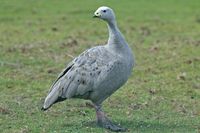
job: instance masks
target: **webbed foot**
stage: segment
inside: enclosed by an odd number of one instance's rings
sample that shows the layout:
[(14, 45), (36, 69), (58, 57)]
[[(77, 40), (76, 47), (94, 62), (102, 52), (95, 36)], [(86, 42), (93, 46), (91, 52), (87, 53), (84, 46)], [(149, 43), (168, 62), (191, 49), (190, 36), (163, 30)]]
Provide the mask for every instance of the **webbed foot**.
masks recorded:
[(116, 124), (115, 124), (105, 116), (104, 112), (101, 110), (101, 106), (97, 106), (95, 107), (96, 109), (97, 122), (98, 126), (99, 126), (103, 128), (105, 128), (115, 132), (123, 132), (127, 131), (127, 128), (124, 128)]
[(102, 119), (98, 119), (97, 122), (98, 126), (100, 126), (100, 127), (108, 129), (115, 132), (123, 132), (127, 131), (127, 128), (124, 128), (116, 124), (115, 124), (112, 122), (106, 117)]

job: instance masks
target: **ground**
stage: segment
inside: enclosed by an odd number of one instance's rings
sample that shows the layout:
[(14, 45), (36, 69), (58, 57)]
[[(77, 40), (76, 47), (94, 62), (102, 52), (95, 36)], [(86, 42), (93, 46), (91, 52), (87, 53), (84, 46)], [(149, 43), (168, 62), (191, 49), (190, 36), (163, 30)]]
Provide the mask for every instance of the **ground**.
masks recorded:
[(177, 133), (195, 133), (200, 132), (200, 27), (200, 0), (142, 0), (138, 1), (134, 0), (123, 0), (125, 1), (112, 0), (108, 1), (104, 0), (99, 1), (87, 0), (82, 1), (52, 0), (43, 0), (39, 1), (31, 0), (1, 0), (0, 3), (0, 102), (0, 132), (3, 133), (59, 133), (63, 132), (84, 133), (92, 132), (96, 133), (109, 132), (108, 130), (102, 129), (90, 123), (95, 120), (95, 110), (87, 107), (84, 100), (74, 99), (63, 102), (55, 105), (46, 112), (39, 111), (50, 86), (60, 72), (72, 58), (78, 55), (86, 49), (97, 45), (106, 43), (108, 36), (108, 32), (105, 22), (92, 18), (93, 13), (99, 6), (106, 5), (111, 7), (115, 10), (119, 27), (126, 38), (135, 55), (136, 61), (136, 65), (130, 78), (126, 84), (118, 91), (104, 102), (104, 110), (113, 121), (127, 127), (131, 133), (168, 133), (172, 132)]

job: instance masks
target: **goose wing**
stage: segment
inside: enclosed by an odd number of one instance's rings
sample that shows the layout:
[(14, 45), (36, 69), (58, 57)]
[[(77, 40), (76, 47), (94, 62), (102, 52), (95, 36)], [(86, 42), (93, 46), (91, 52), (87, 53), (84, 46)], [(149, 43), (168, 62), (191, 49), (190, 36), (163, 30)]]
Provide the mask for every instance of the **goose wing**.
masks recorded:
[(113, 65), (111, 65), (116, 63), (115, 57), (114, 59), (113, 55), (104, 47), (102, 46), (98, 46), (87, 50), (77, 57), (71, 62), (69, 64), (59, 75), (56, 81), (52, 85), (48, 95), (45, 100), (43, 108), (46, 109), (50, 107), (53, 104), (57, 102), (62, 101), (68, 98), (77, 97), (81, 98), (88, 99), (90, 95), (90, 93), (94, 91), (94, 85), (97, 81), (100, 82), (103, 80), (106, 80), (106, 76), (110, 74), (104, 72), (113, 69)]

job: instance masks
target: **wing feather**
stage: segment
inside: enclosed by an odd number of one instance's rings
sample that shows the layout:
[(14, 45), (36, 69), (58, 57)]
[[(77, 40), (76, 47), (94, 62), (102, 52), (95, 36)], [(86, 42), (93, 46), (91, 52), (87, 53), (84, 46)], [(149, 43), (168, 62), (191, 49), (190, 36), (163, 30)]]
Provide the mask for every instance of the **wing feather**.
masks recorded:
[[(58, 102), (54, 100), (56, 96), (58, 100), (61, 99), (65, 99), (75, 97), (83, 98), (87, 99), (94, 90), (94, 86), (95, 82), (103, 80), (106, 80), (105, 76), (109, 75), (109, 70), (110, 72), (113, 67), (114, 62), (115, 64), (115, 58), (113, 58), (111, 53), (109, 53), (103, 46), (99, 46), (90, 49), (84, 52), (79, 56), (72, 61), (59, 75), (57, 79), (53, 84), (50, 90), (48, 97), (50, 101), (51, 97), (49, 96), (50, 94), (54, 98), (53, 102), (49, 102), (48, 106), (51, 106), (51, 104)], [(57, 95), (53, 96), (52, 92)], [(44, 101), (48, 101), (47, 99)]]

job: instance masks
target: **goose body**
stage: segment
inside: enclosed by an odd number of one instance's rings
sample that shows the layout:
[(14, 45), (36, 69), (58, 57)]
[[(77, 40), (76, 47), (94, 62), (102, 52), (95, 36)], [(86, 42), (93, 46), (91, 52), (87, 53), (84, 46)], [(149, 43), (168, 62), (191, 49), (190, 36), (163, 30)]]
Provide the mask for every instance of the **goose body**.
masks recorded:
[[(134, 65), (134, 58), (132, 52), (120, 31), (117, 26), (115, 19), (115, 15), (112, 9), (108, 7), (99, 7), (95, 13), (95, 17), (105, 20), (107, 24), (109, 32), (109, 37), (108, 41), (106, 45), (98, 46), (89, 49), (85, 51), (69, 63), (67, 67), (61, 72), (57, 79), (53, 84), (46, 98), (43, 106), (43, 110), (45, 110), (55, 103), (70, 98), (79, 98), (91, 100), (94, 104), (96, 108), (96, 112), (102, 114), (100, 107), (103, 101), (121, 87), (128, 79), (131, 73), (132, 69)], [(120, 129), (120, 128), (109, 126), (111, 130), (115, 131), (115, 129)], [(103, 123), (102, 127), (108, 128), (104, 124), (102, 120), (101, 122)], [(106, 118), (108, 118), (103, 115), (97, 115)], [(99, 122), (101, 118), (96, 117)]]

